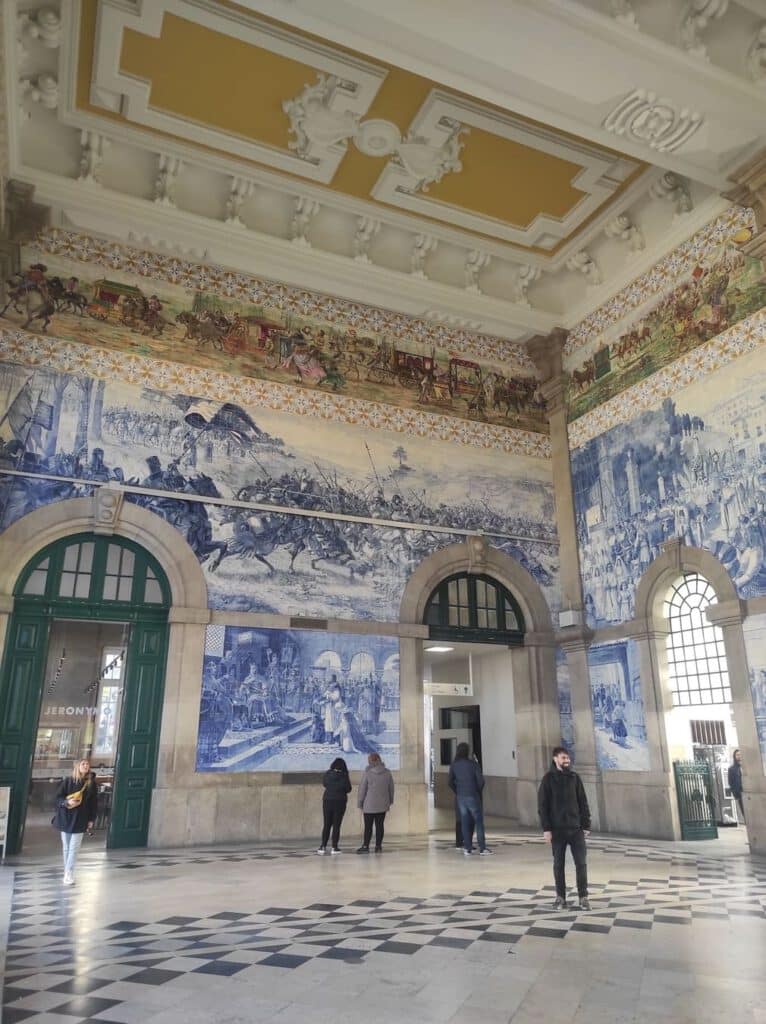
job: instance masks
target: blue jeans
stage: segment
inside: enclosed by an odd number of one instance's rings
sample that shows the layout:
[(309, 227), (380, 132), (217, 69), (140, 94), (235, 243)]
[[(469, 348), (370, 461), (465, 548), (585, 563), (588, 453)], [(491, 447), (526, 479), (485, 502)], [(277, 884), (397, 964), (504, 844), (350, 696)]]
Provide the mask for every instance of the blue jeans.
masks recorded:
[(486, 841), (481, 800), (476, 796), (469, 796), (457, 795), (457, 802), (458, 810), (460, 815), (462, 835), (464, 848), (470, 852), (473, 827), (473, 822), (475, 824), (477, 839), (480, 851), (486, 849)]
[(84, 833), (73, 833), (61, 832), (64, 866), (64, 870), (66, 874), (73, 875), (77, 854), (83, 841)]

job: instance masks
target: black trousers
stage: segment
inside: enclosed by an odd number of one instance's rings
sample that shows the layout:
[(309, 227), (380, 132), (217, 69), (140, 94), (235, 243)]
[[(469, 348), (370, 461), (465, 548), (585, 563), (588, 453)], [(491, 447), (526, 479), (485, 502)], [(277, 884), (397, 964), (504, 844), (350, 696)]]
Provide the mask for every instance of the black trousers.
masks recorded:
[(566, 900), (565, 864), (566, 848), (570, 847), (575, 865), (578, 896), (582, 898), (588, 896), (586, 845), (584, 833), (580, 828), (575, 830), (552, 830), (552, 847), (554, 878), (557, 896)]
[(381, 847), (384, 834), (384, 821), (386, 812), (370, 813), (364, 812), (364, 825), (363, 846), (367, 848), (370, 844), (374, 823), (375, 829), (375, 847)]
[(332, 830), (332, 848), (337, 849), (338, 847), (341, 824), (344, 816), (347, 804), (347, 800), (323, 800), (323, 814), (324, 820), (321, 841), (321, 848), (325, 848)]
[(738, 794), (740, 795), (735, 796), (741, 815), (743, 824), (746, 821), (745, 816), (742, 793)]

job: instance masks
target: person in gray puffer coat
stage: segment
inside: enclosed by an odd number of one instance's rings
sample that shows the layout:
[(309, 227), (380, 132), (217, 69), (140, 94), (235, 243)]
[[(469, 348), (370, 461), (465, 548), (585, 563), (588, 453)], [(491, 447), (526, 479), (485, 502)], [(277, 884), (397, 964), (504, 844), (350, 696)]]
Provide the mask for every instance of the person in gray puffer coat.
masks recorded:
[(384, 830), (384, 821), (386, 813), (394, 801), (394, 783), (392, 774), (385, 766), (378, 752), (373, 752), (368, 755), (368, 765), (359, 787), (357, 800), (359, 808), (363, 811), (364, 821), (364, 831), (363, 842), (356, 853), (362, 854), (369, 853), (369, 846), (372, 835), (373, 825), (375, 826), (375, 853), (381, 853)]

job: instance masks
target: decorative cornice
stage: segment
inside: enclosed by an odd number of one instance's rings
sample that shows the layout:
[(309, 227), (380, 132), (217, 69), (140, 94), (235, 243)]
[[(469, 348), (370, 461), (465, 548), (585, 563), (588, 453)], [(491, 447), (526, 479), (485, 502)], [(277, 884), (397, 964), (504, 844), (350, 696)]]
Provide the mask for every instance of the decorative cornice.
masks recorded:
[(523, 345), (503, 338), (469, 331), (382, 309), (244, 274), (216, 265), (198, 264), (176, 256), (165, 255), (74, 232), (51, 228), (41, 233), (34, 243), (36, 251), (114, 270), (119, 270), (153, 280), (192, 290), (204, 290), (230, 300), (237, 299), (255, 305), (264, 305), (300, 316), (317, 317), (359, 331), (383, 332), (396, 339), (411, 339), (421, 344), (449, 349), (459, 355), (491, 361), (533, 376), (534, 367)]
[(99, 379), (113, 380), (172, 394), (183, 394), (265, 408), (287, 413), (471, 446), (549, 460), (551, 454), (550, 439), (543, 434), (443, 416), (416, 409), (406, 409), (325, 392), (318, 392), (121, 352), (102, 349), (49, 336), (40, 336), (0, 326), (0, 360), (72, 374), (83, 374)]
[(730, 238), (738, 229), (753, 227), (753, 215), (751, 210), (736, 206), (715, 219), (681, 245), (661, 259), (650, 269), (572, 328), (566, 341), (565, 354), (570, 356), (653, 297), (670, 289), (681, 278), (692, 271), (695, 265), (713, 248)]
[(657, 408), (665, 398), (672, 396), (738, 357), (753, 351), (766, 344), (766, 309), (762, 309), (659, 371), (570, 423), (568, 428), (571, 449), (577, 449), (617, 425), (628, 422), (644, 411)]

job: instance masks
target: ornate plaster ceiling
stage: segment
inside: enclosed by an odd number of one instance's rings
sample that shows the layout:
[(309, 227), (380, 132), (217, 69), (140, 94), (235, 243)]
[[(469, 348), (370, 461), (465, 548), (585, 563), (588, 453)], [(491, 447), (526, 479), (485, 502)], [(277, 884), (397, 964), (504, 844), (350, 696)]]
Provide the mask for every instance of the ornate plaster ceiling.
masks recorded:
[(729, 206), (721, 196), (732, 170), (765, 143), (766, 109), (758, 0), (730, 0), (728, 11), (699, 22), (687, 0), (668, 0), (663, 6), (641, 0), (526, 0), (439, 4), (421, 0), (239, 0), (9, 0), (2, 6), (8, 137), (8, 175), (35, 186), (37, 200), (52, 207), (54, 224), (230, 267), (464, 329), (520, 340), (578, 322)]

